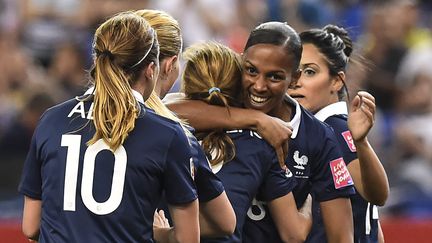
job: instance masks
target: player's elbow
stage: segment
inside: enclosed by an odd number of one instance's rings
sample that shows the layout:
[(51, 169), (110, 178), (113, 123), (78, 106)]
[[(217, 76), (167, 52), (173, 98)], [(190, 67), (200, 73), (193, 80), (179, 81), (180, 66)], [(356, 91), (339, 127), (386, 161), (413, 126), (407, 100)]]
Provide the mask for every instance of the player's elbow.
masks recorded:
[(283, 242), (294, 243), (302, 243), (306, 241), (307, 236), (299, 233), (294, 233), (286, 234), (288, 233), (284, 233), (280, 234), (281, 239)]
[(236, 226), (236, 218), (234, 212), (230, 217), (226, 219), (226, 221), (221, 224), (219, 228), (219, 233), (222, 235), (228, 236), (233, 234), (235, 230)]
[(368, 196), (367, 202), (368, 200), (371, 204), (379, 206), (384, 206), (388, 198), (389, 190), (384, 190), (386, 191), (381, 191), (380, 193), (376, 193), (373, 195)]
[(28, 239), (37, 241), (39, 237), (39, 228), (37, 227), (32, 227), (28, 225), (24, 224), (22, 226), (22, 231), (23, 233)]
[(229, 236), (233, 234), (235, 230), (236, 226), (236, 218), (234, 213), (231, 215), (227, 215), (227, 217), (225, 217), (225, 220), (218, 222), (214, 222), (213, 227), (212, 233), (212, 237), (220, 237)]
[(295, 229), (291, 227), (290, 228), (286, 227), (284, 228), (286, 229), (279, 229), (279, 235), (282, 241), (292, 243), (292, 242), (296, 243), (305, 242), (309, 233), (311, 228), (312, 223), (310, 220), (310, 225), (304, 226), (296, 225), (301, 227), (295, 227)]
[(370, 201), (371, 204), (375, 205), (380, 206), (380, 207), (385, 205), (387, 198), (388, 197), (380, 197), (382, 198), (377, 198), (373, 200)]

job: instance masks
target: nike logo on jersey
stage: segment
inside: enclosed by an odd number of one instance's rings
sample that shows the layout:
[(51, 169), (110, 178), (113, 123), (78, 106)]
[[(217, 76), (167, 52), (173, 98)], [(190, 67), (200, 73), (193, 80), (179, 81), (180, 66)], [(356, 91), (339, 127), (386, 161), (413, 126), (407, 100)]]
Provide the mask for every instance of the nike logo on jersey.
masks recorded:
[(303, 170), (306, 168), (303, 166), (306, 166), (308, 162), (308, 157), (305, 155), (299, 156), (299, 150), (295, 151), (293, 156), (294, 162), (298, 165), (294, 165), (294, 169), (295, 168)]

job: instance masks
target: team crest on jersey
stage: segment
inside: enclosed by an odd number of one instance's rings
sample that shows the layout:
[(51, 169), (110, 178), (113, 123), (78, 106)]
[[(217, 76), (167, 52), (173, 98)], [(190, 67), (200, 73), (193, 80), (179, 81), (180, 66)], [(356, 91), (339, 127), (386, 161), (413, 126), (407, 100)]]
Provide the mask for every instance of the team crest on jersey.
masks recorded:
[(348, 130), (344, 132), (342, 132), (342, 135), (349, 148), (351, 152), (356, 152), (356, 148), (350, 131)]
[(195, 167), (193, 158), (190, 158), (190, 170), (191, 176), (193, 180), (195, 179), (195, 175), (196, 171), (195, 172), (196, 168)]
[(306, 166), (308, 162), (308, 157), (305, 155), (299, 156), (299, 152), (297, 149), (294, 153), (293, 157), (294, 161), (297, 165), (295, 165), (292, 167), (303, 170), (306, 168), (303, 166)]
[(333, 177), (334, 184), (336, 189), (337, 189), (353, 185), (354, 184), (350, 174), (344, 161), (342, 157), (337, 159), (330, 162), (330, 166)]

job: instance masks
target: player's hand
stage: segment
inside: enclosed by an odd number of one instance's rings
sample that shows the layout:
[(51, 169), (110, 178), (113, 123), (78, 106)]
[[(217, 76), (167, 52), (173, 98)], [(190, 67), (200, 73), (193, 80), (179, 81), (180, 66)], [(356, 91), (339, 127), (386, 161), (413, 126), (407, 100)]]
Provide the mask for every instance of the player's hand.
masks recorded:
[(167, 218), (166, 218), (163, 210), (159, 210), (159, 211), (156, 210), (154, 214), (153, 228), (169, 228), (171, 227)]
[(374, 123), (375, 119), (375, 114), (376, 110), (375, 99), (372, 95), (367, 92), (363, 91), (359, 91), (358, 93), (352, 101), (350, 107), (350, 111), (348, 117), (348, 127), (351, 133), (353, 140), (356, 142), (364, 140), (372, 127)]
[(293, 130), (290, 124), (278, 118), (273, 117), (266, 115), (261, 119), (260, 119), (257, 127), (257, 131), (275, 150), (280, 164), (283, 170), (286, 168), (285, 159), (288, 153), (288, 144)]

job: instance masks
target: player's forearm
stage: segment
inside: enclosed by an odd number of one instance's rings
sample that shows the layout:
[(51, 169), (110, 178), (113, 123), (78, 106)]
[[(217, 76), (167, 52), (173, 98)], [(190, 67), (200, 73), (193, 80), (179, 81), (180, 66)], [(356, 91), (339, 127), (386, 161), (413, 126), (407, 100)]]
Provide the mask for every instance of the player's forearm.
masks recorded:
[(222, 236), (232, 235), (235, 229), (236, 225), (236, 217), (233, 209), (229, 201), (225, 192), (222, 192), (219, 196), (207, 202), (200, 203), (200, 230), (201, 236), (213, 237)]
[(181, 239), (181, 237), (179, 237), (174, 227), (170, 227), (172, 228), (155, 228), (153, 229), (154, 235), (154, 240), (159, 243), (179, 243), (196, 242), (194, 241), (190, 241), (187, 239)]
[(174, 112), (181, 118), (185, 120), (198, 131), (205, 131), (217, 129), (229, 129), (250, 128), (254, 128), (257, 126), (259, 119), (259, 115), (257, 111), (232, 107), (229, 108), (229, 111), (226, 107), (209, 105), (201, 101), (182, 99), (184, 100), (177, 100), (173, 102), (166, 103), (167, 107)]
[(311, 203), (311, 199), (309, 199), (309, 202), (304, 203), (310, 205), (304, 205), (302, 206), (304, 207), (300, 208), (298, 216), (300, 224), (300, 230), (302, 239), (306, 240), (307, 237), (311, 230), (312, 226), (313, 218), (312, 220)]
[(24, 206), (23, 213), (22, 228), (23, 234), (29, 239), (35, 241), (37, 241), (39, 237), (40, 232), (41, 210), (42, 205), (42, 201), (38, 199), (34, 199), (27, 196), (25, 196), (24, 199)]
[(378, 157), (366, 138), (361, 141), (356, 141), (355, 143), (357, 150), (357, 154), (359, 161), (361, 173), (361, 181), (365, 195), (365, 199), (372, 203), (376, 205), (383, 206), (387, 199), (389, 191), (389, 186), (387, 176), (385, 171)]
[(172, 227), (170, 228), (155, 228), (153, 229), (154, 235), (154, 240), (159, 243), (159, 242), (161, 243), (176, 242), (174, 241), (175, 237), (174, 232), (174, 228)]
[(219, 226), (210, 220), (204, 215), (203, 216), (200, 212), (200, 217), (199, 221), (200, 227), (200, 235), (204, 237), (219, 237), (227, 235), (223, 233)]

